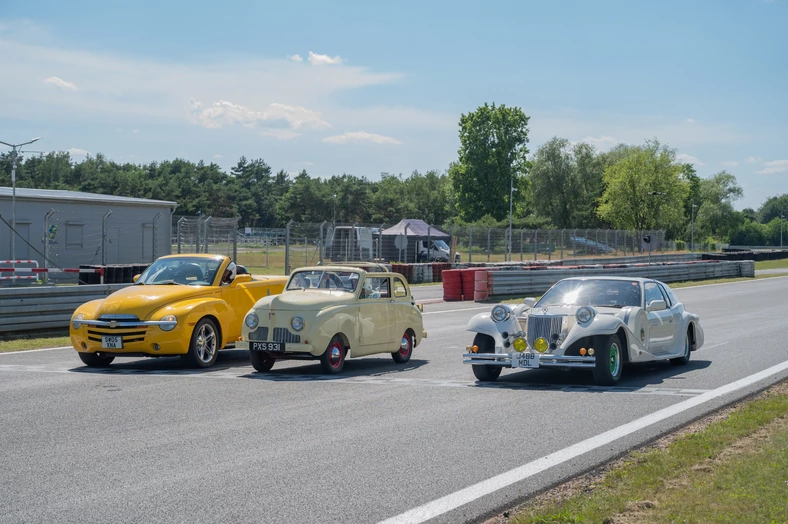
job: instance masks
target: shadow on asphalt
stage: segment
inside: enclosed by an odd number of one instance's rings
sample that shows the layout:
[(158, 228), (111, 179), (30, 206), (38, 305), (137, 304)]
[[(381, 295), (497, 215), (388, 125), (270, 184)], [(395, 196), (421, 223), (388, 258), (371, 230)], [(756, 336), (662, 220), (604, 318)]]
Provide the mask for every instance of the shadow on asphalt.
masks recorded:
[(496, 382), (476, 382), (476, 387), (493, 387), (497, 389), (510, 387), (517, 390), (526, 389), (540, 390), (549, 389), (559, 389), (570, 390), (575, 386), (587, 393), (589, 387), (593, 387), (592, 391), (604, 392), (622, 388), (628, 390), (634, 390), (645, 387), (664, 386), (671, 388), (680, 389), (684, 388), (685, 373), (704, 369), (710, 366), (711, 361), (705, 360), (691, 360), (688, 364), (681, 366), (672, 365), (667, 361), (661, 361), (626, 365), (623, 371), (622, 377), (616, 386), (596, 386), (592, 372), (588, 370), (581, 370), (573, 369), (566, 371), (555, 369), (545, 369), (523, 370), (515, 372), (504, 370)]
[[(94, 368), (83, 366), (69, 369), (69, 372), (95, 374), (154, 374), (161, 375), (208, 374), (248, 367), (252, 371), (239, 377), (274, 381), (279, 380), (332, 380), (360, 376), (384, 376), (418, 369), (430, 361), (413, 358), (406, 364), (397, 364), (387, 355), (374, 355), (357, 359), (348, 359), (342, 372), (336, 375), (325, 375), (318, 360), (311, 361), (289, 360), (276, 364), (271, 371), (264, 373), (255, 372), (251, 366), (248, 350), (221, 350), (213, 367), (203, 369), (191, 367), (183, 363), (179, 357), (160, 357), (148, 358), (142, 357), (116, 358), (110, 366), (103, 368)], [(283, 367), (286, 361), (288, 367)]]
[(382, 358), (365, 357), (357, 359), (347, 359), (342, 372), (334, 375), (324, 374), (319, 361), (304, 361), (292, 360), (288, 362), (300, 364), (296, 366), (278, 369), (275, 363), (273, 370), (266, 372), (255, 372), (239, 377), (259, 380), (276, 381), (283, 381), (338, 380), (356, 377), (370, 377), (391, 376), (414, 370), (426, 365), (430, 361), (412, 358), (407, 364), (397, 364), (390, 357)]

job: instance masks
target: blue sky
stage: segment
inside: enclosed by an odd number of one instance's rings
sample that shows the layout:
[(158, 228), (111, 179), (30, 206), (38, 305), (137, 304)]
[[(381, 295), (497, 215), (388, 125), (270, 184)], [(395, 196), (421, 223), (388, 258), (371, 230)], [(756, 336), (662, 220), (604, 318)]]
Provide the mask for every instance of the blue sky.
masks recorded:
[(17, 143), (40, 135), (39, 150), (70, 150), (77, 161), (98, 151), (117, 161), (146, 162), (177, 157), (218, 163), (227, 170), (242, 156), (264, 159), (274, 168), (326, 177), (344, 172), (377, 180), (381, 172), (409, 174), (413, 170), (445, 169), (457, 157), (459, 116), (488, 101), (522, 108), (530, 117), (531, 151), (554, 136), (588, 142), (603, 151), (620, 142), (639, 144), (653, 136), (673, 147), (705, 177), (724, 169), (735, 175), (745, 194), (735, 207), (758, 207), (768, 197), (788, 192), (788, 2), (784, 0), (675, 1), (409, 2), (311, 2), (97, 1), (0, 1), (0, 140)]

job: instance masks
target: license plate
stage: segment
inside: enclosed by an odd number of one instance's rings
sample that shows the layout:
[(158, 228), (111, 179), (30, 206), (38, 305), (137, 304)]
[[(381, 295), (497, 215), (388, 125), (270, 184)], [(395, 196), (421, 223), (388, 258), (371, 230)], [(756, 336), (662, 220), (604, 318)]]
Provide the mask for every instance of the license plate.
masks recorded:
[(253, 351), (283, 352), (285, 351), (285, 344), (277, 342), (250, 342), (250, 350)]
[(102, 349), (122, 349), (123, 347), (122, 336), (111, 336), (104, 335), (102, 338)]
[(537, 354), (526, 352), (521, 353), (516, 353), (512, 354), (512, 368), (539, 368), (539, 360)]

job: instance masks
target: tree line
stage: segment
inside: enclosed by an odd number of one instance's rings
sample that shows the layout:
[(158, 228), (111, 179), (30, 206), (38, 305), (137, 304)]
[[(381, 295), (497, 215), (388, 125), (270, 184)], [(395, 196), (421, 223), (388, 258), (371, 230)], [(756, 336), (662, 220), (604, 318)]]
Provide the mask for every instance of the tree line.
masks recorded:
[[(511, 220), (515, 228), (609, 228), (635, 230), (666, 229), (670, 239), (700, 242), (716, 241), (750, 245), (779, 245), (780, 213), (788, 215), (788, 193), (771, 197), (758, 209), (735, 210), (733, 206), (743, 193), (733, 174), (723, 170), (708, 178), (700, 178), (691, 164), (679, 162), (675, 150), (653, 138), (639, 145), (620, 144), (603, 153), (587, 143), (574, 143), (556, 136), (538, 148), (532, 156), (528, 148), (529, 118), (520, 108), (486, 104), (460, 117), (458, 158), (444, 171), (412, 172), (409, 176), (382, 173), (378, 181), (347, 173), (326, 178), (312, 177), (305, 169), (294, 176), (284, 170), (275, 171), (264, 160), (242, 157), (228, 173), (216, 164), (177, 159), (145, 164), (119, 163), (98, 154), (76, 163), (66, 151), (18, 158), (16, 187), (59, 189), (178, 202), (177, 215), (240, 216), (240, 226), (271, 228), (285, 226), (289, 221), (318, 223), (323, 221), (343, 223), (393, 224), (404, 218), (418, 218), (435, 225), (475, 225), (506, 228), (509, 224), (511, 198)], [(9, 151), (0, 155), (0, 186), (10, 186), (12, 157)]]

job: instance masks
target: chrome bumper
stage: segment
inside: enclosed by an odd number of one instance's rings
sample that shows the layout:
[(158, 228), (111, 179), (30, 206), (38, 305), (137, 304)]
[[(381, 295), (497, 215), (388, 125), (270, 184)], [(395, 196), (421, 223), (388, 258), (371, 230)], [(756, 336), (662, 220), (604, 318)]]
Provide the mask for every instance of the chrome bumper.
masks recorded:
[[(551, 368), (578, 368), (593, 369), (595, 365), (595, 356), (560, 356), (548, 354), (537, 354), (536, 355), (540, 367)], [(512, 357), (510, 353), (465, 353), (463, 362), (464, 364), (483, 365), (507, 367), (511, 367)]]

